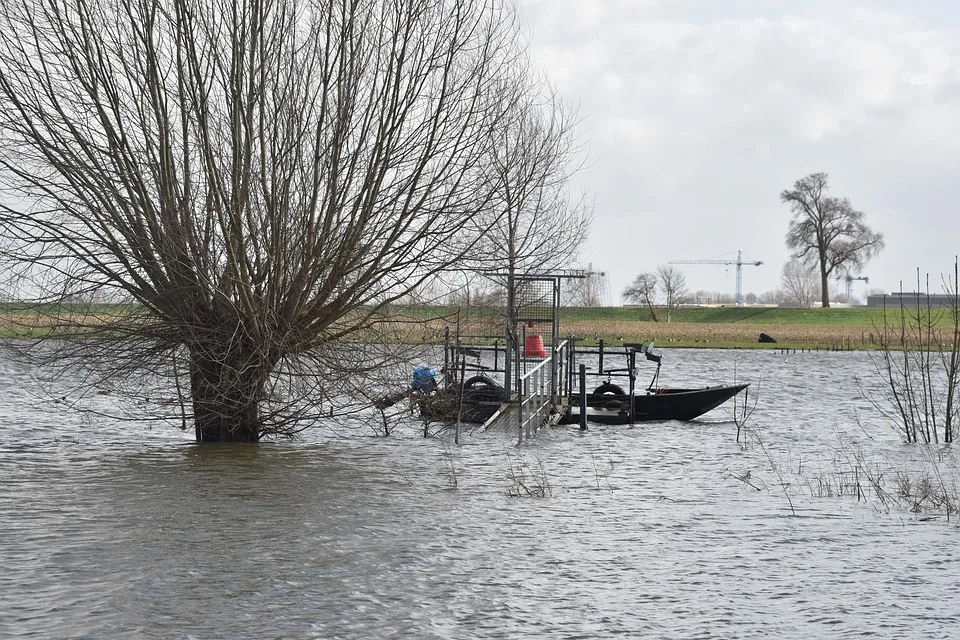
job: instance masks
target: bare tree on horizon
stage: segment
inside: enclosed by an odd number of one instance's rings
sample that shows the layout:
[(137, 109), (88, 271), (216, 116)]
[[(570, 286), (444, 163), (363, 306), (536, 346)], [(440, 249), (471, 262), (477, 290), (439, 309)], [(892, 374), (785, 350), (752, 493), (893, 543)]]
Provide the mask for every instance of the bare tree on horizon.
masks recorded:
[(786, 239), (787, 247), (792, 250), (792, 258), (817, 265), (820, 277), (822, 307), (829, 307), (829, 280), (832, 275), (844, 275), (859, 271), (869, 259), (876, 255), (884, 246), (883, 235), (872, 230), (864, 221), (864, 213), (853, 208), (849, 199), (826, 196), (829, 185), (827, 173), (811, 173), (795, 182), (793, 190), (781, 191), (781, 201), (790, 205), (792, 214)]
[(670, 265), (659, 265), (657, 272), (659, 287), (663, 290), (668, 324), (671, 320), (672, 311), (676, 309), (682, 304), (687, 301), (689, 294), (685, 277), (681, 270), (674, 266)]
[(819, 280), (816, 268), (813, 264), (802, 262), (798, 260), (792, 260), (784, 264), (781, 273), (781, 290), (786, 302), (801, 308), (811, 308), (819, 285)]
[(625, 288), (622, 293), (622, 297), (624, 301), (643, 306), (647, 308), (651, 319), (655, 322), (659, 321), (655, 310), (656, 298), (656, 294), (658, 283), (658, 276), (654, 273), (640, 273), (629, 286)]

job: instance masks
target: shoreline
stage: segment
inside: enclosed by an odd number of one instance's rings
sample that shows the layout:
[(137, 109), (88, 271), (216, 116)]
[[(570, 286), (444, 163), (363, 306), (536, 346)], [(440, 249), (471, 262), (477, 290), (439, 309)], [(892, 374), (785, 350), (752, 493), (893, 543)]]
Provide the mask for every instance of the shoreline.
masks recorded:
[[(881, 348), (882, 334), (871, 328), (810, 325), (783, 325), (773, 326), (733, 323), (625, 322), (605, 323), (580, 320), (559, 323), (561, 336), (572, 335), (585, 338), (590, 344), (602, 339), (606, 342), (640, 342), (653, 339), (658, 346), (677, 348), (767, 349), (814, 350), (877, 350)], [(759, 342), (759, 333), (764, 333), (775, 339), (775, 343)]]

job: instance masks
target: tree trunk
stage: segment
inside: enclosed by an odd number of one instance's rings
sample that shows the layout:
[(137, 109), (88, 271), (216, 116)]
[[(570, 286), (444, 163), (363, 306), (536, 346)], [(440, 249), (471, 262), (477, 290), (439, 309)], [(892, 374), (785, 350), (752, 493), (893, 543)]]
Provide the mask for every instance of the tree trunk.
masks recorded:
[(227, 354), (225, 358), (214, 358), (205, 353), (194, 352), (191, 356), (191, 389), (197, 442), (239, 442), (254, 443), (259, 441), (262, 430), (259, 409), (260, 396), (266, 376), (263, 366), (257, 364), (253, 358), (243, 352)]
[(825, 264), (821, 261), (821, 266), (820, 270), (821, 278), (821, 299), (823, 308), (830, 308), (828, 277)]

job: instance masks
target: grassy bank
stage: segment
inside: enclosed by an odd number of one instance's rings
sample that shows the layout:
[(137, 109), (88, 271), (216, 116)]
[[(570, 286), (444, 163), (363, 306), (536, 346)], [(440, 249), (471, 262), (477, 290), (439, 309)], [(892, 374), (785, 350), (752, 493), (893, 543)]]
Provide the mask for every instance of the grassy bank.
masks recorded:
[[(666, 322), (666, 309), (656, 309), (659, 322), (653, 322), (647, 309), (621, 308), (603, 309), (565, 309), (562, 318), (562, 332), (595, 339), (636, 341), (654, 339), (661, 345), (679, 347), (827, 349), (878, 349), (884, 325), (883, 310), (862, 308), (795, 309), (757, 307), (683, 308), (672, 311), (670, 322)], [(777, 342), (773, 344), (758, 343), (760, 332), (771, 335)], [(894, 319), (888, 310), (888, 323)]]
[[(806, 349), (816, 350), (853, 349), (879, 349), (885, 325), (883, 309), (860, 307), (853, 308), (801, 309), (762, 307), (692, 307), (673, 310), (670, 322), (666, 322), (666, 309), (654, 308), (660, 322), (653, 322), (648, 309), (635, 307), (612, 307), (608, 308), (562, 308), (561, 313), (561, 335), (574, 335), (593, 343), (600, 339), (614, 344), (621, 341), (638, 342), (654, 339), (659, 345), (677, 347)], [(455, 325), (459, 322), (462, 335), (495, 335), (501, 333), (502, 313), (499, 309), (472, 309), (468, 311), (451, 307), (426, 307), (404, 310), (409, 317), (432, 321), (433, 326), (443, 323)], [(886, 325), (899, 325), (899, 310), (887, 310)], [(758, 343), (761, 331), (778, 340), (775, 344)], [(940, 320), (942, 328), (950, 327), (950, 317), (946, 312)]]
[[(653, 322), (648, 309), (635, 307), (581, 308), (570, 307), (561, 309), (560, 331), (563, 336), (577, 336), (593, 344), (601, 338), (612, 344), (655, 340), (661, 346), (682, 347), (803, 349), (879, 349), (885, 325), (883, 309), (865, 308), (794, 309), (765, 307), (692, 307), (673, 310), (670, 322), (666, 322), (666, 309), (654, 308), (660, 322)], [(395, 307), (388, 312), (396, 321), (384, 332), (375, 334), (378, 339), (419, 342), (439, 340), (444, 326), (460, 327), (460, 334), (467, 336), (502, 336), (503, 310), (498, 308), (460, 308), (448, 306), (422, 306), (418, 307)], [(72, 309), (41, 309), (13, 304), (0, 304), (0, 335), (7, 337), (30, 335), (35, 336), (47, 329), (50, 321), (47, 314), (60, 315), (85, 312), (88, 317), (115, 319), (118, 314), (129, 313), (129, 307), (109, 305)], [(886, 325), (899, 325), (899, 310), (887, 310)], [(778, 340), (775, 344), (758, 343), (761, 331)], [(948, 328), (952, 321), (947, 312), (940, 319), (942, 328)]]
[[(749, 324), (769, 326), (786, 325), (805, 325), (867, 327), (883, 323), (883, 309), (865, 307), (814, 309), (766, 307), (682, 307), (671, 312), (671, 322), (698, 324)], [(648, 309), (637, 307), (582, 308), (570, 307), (562, 310), (562, 317), (572, 321), (606, 319), (617, 321), (629, 321), (648, 320), (650, 316)], [(667, 313), (665, 309), (654, 307), (661, 322), (665, 322)]]

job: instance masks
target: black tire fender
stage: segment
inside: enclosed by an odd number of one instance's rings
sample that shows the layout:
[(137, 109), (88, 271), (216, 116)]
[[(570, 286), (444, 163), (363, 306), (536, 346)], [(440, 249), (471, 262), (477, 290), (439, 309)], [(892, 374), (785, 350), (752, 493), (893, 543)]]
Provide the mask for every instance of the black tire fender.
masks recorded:
[(605, 382), (598, 387), (593, 391), (593, 395), (625, 395), (624, 390), (619, 386), (609, 382)]
[(463, 386), (464, 389), (470, 389), (474, 387), (483, 386), (499, 389), (502, 387), (489, 377), (481, 374), (471, 377), (464, 381)]

